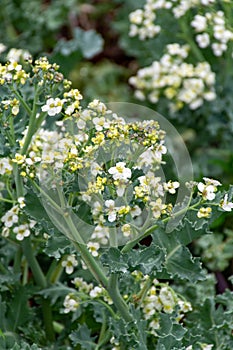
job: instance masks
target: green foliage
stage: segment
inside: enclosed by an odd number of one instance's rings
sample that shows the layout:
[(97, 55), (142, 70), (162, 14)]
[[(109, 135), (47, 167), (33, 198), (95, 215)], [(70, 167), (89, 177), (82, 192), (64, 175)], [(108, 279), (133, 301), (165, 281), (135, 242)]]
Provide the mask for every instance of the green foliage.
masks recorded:
[(95, 349), (96, 345), (95, 341), (95, 337), (91, 337), (91, 330), (88, 329), (87, 325), (84, 324), (79, 326), (78, 329), (72, 332), (69, 337), (71, 340), (73, 345), (75, 346), (78, 344), (82, 345), (81, 346), (81, 349), (91, 350)]
[[(11, 69), (10, 64), (0, 66), (0, 205), (2, 234), (0, 238), (0, 349), (8, 350), (86, 350), (210, 350), (229, 350), (233, 348), (233, 294), (231, 285), (233, 240), (231, 215), (233, 187), (227, 190), (232, 178), (232, 134), (233, 130), (232, 93), (231, 43), (226, 57), (214, 57), (210, 49), (203, 52), (204, 57), (216, 74), (216, 100), (204, 102), (200, 108), (191, 111), (187, 106), (176, 112), (169, 109), (167, 97), (161, 97), (156, 105), (147, 101), (141, 102), (146, 106), (157, 110), (169, 119), (180, 132), (192, 156), (195, 178), (206, 183), (203, 191), (194, 183), (189, 183), (193, 190), (186, 210), (183, 203), (176, 204), (174, 212), (169, 202), (172, 192), (164, 191), (168, 179), (176, 177), (169, 162), (167, 168), (161, 161), (135, 169), (138, 151), (156, 148), (162, 159), (163, 134), (154, 130), (152, 125), (118, 122), (106, 106), (97, 100), (136, 102), (127, 80), (140, 69), (161, 58), (166, 45), (174, 42), (184, 44), (193, 40), (189, 24), (196, 13), (204, 13), (206, 9), (193, 8), (179, 21), (167, 10), (158, 10), (156, 21), (163, 29), (158, 37), (145, 40), (129, 36), (129, 14), (144, 5), (145, 1), (122, 0), (91, 2), (71, 0), (31, 1), (3, 0), (0, 5), (0, 43), (7, 45), (0, 58), (2, 63), (6, 61), (11, 48), (28, 50), (34, 57), (27, 62), (22, 50), (18, 65)], [(129, 159), (121, 169), (131, 171), (130, 181), (123, 182), (125, 193), (120, 195), (118, 186), (123, 185), (108, 172), (118, 161), (125, 161), (129, 149)], [(166, 179), (161, 180), (162, 202), (156, 202), (160, 197), (159, 193), (151, 200), (151, 190), (158, 190), (156, 181), (147, 184), (140, 179), (144, 175), (161, 176), (160, 170)], [(202, 176), (221, 179), (223, 191), (219, 191), (218, 184), (211, 191)], [(52, 62), (60, 63), (62, 73), (45, 59), (34, 61), (41, 52), (47, 52)], [(218, 9), (223, 9), (230, 25), (232, 13), (226, 2), (218, 2)], [(187, 62), (196, 65), (199, 61), (192, 46)], [(85, 94), (84, 102), (78, 90), (72, 90), (63, 73)], [(199, 209), (211, 208), (211, 213), (199, 217)], [(122, 234), (123, 239), (118, 247), (115, 234)], [(115, 199), (114, 208), (107, 207), (107, 201)], [(89, 238), (94, 233), (98, 239), (89, 243)], [(206, 199), (209, 190), (214, 196), (213, 200)], [(106, 230), (113, 228), (106, 243)], [(136, 186), (146, 193), (136, 195)], [(134, 217), (131, 208), (142, 213)], [(111, 218), (111, 210), (115, 210), (116, 218)], [(101, 164), (94, 164), (102, 158)], [(25, 72), (24, 79), (19, 78)]]

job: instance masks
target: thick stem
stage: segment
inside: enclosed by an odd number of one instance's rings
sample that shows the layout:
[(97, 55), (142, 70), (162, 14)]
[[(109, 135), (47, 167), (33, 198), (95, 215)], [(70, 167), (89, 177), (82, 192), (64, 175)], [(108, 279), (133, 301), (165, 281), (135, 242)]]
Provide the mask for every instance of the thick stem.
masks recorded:
[(104, 288), (107, 288), (108, 284), (108, 279), (106, 276), (102, 266), (98, 263), (92, 255), (84, 244), (76, 243), (78, 242), (73, 242), (75, 246), (80, 253), (83, 260), (87, 266), (89, 270), (95, 278), (99, 284), (100, 283)]
[[(22, 245), (24, 254), (32, 271), (35, 282), (43, 289), (47, 287), (47, 282), (42, 270), (33, 252), (30, 240), (30, 237), (23, 240)], [(54, 336), (52, 313), (49, 301), (46, 299), (42, 298), (41, 304), (45, 329), (47, 338), (51, 342), (55, 340), (55, 334)]]
[(126, 322), (130, 322), (133, 321), (132, 315), (130, 313), (127, 305), (123, 299), (119, 291), (118, 284), (118, 278), (117, 274), (114, 273), (110, 276), (108, 285), (107, 290), (114, 304), (118, 310), (120, 314)]
[(50, 342), (54, 342), (55, 340), (55, 336), (53, 324), (53, 318), (49, 300), (43, 298), (41, 303), (42, 307), (42, 311), (43, 313), (45, 330), (47, 338)]
[(25, 256), (32, 271), (33, 275), (34, 278), (36, 282), (40, 287), (45, 288), (47, 287), (47, 282), (42, 270), (41, 269), (39, 264), (33, 252), (30, 240), (30, 236), (22, 241), (23, 252)]

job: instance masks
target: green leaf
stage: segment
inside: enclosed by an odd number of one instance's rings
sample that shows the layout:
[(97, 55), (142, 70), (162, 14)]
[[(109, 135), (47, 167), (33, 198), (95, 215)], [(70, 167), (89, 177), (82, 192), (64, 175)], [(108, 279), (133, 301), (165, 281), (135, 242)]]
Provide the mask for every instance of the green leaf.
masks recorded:
[(139, 310), (135, 310), (132, 306), (130, 311), (134, 318), (134, 321), (128, 323), (121, 319), (110, 319), (110, 327), (114, 336), (120, 343), (126, 349), (143, 350), (147, 350), (146, 342), (147, 334), (147, 322), (141, 318), (142, 316)]
[(71, 243), (70, 242), (65, 236), (66, 235), (56, 232), (58, 233), (50, 235), (46, 243), (46, 246), (43, 251), (44, 251), (44, 253), (51, 257), (53, 257), (56, 259), (60, 259), (70, 247)]
[(103, 40), (100, 34), (96, 33), (96, 31), (92, 30), (85, 31), (79, 28), (75, 28), (74, 31), (74, 35), (75, 39), (78, 43), (78, 46), (81, 50), (84, 57), (85, 58), (89, 59), (93, 57), (97, 54), (100, 53), (103, 47)]
[(86, 324), (82, 325), (79, 325), (78, 329), (72, 332), (69, 336), (69, 337), (71, 340), (73, 345), (75, 346), (79, 344), (81, 345), (81, 349), (86, 350), (91, 350), (95, 349), (96, 345), (95, 340), (96, 337), (91, 337), (91, 332), (88, 328)]
[(28, 304), (28, 288), (25, 286), (19, 286), (15, 291), (14, 297), (13, 298), (10, 304), (9, 312), (8, 313), (8, 321), (9, 319), (11, 326), (11, 328), (14, 332), (17, 328), (17, 327), (25, 323), (31, 317), (31, 313)]
[(160, 247), (153, 244), (149, 247), (139, 246), (138, 249), (134, 249), (127, 253), (123, 253), (117, 248), (112, 247), (108, 250), (103, 253), (101, 257), (102, 263), (109, 267), (111, 273), (120, 272), (122, 273), (131, 272), (135, 270), (140, 270), (145, 274), (149, 274), (155, 271), (161, 271), (165, 256), (164, 250)]
[(169, 350), (173, 350), (177, 348), (178, 349), (182, 349), (182, 344), (181, 342), (184, 337), (184, 336), (187, 331), (182, 325), (177, 323), (172, 320), (172, 316), (168, 314), (165, 314), (161, 313), (159, 323), (160, 323), (160, 327), (157, 331), (159, 337), (158, 344), (158, 349), (163, 349), (164, 345), (166, 347), (164, 349)]
[(161, 271), (162, 269), (162, 265), (164, 261), (165, 257), (165, 253), (163, 249), (160, 247), (152, 243), (151, 246), (145, 248), (145, 247), (141, 246), (137, 249), (136, 250), (132, 250), (129, 254), (128, 262), (131, 271), (136, 269), (141, 271), (144, 274), (150, 274), (155, 271)]
[(42, 295), (46, 298), (50, 298), (51, 299), (51, 303), (54, 304), (56, 303), (58, 298), (63, 297), (63, 298), (69, 293), (73, 293), (77, 290), (67, 287), (61, 283), (57, 283), (48, 288), (41, 290), (38, 294)]
[(191, 254), (187, 248), (183, 245), (183, 241), (186, 245), (193, 236), (193, 231), (181, 231), (181, 235), (175, 231), (169, 234), (160, 228), (158, 228), (153, 234), (153, 240), (155, 244), (166, 252), (166, 255), (164, 265), (168, 273), (172, 275), (173, 277), (176, 276), (182, 279), (186, 279), (190, 281), (202, 280), (205, 278), (201, 269), (199, 259), (193, 258)]
[(68, 41), (62, 40), (60, 40), (54, 50), (56, 54), (59, 53), (63, 55), (64, 56), (71, 56), (69, 55), (76, 54), (78, 50), (79, 51), (81, 52), (83, 57), (89, 59), (93, 57), (97, 54), (100, 53), (103, 47), (103, 40), (100, 34), (96, 33), (96, 31), (92, 30), (84, 31), (83, 29), (79, 28), (74, 28), (74, 38)]
[(15, 343), (13, 348), (11, 349), (14, 350), (42, 350), (42, 348), (40, 347), (37, 346), (39, 345), (34, 344), (30, 346), (28, 343), (22, 342), (19, 344), (20, 343)]
[(128, 265), (126, 259), (126, 257), (122, 254), (118, 248), (115, 248), (111, 247), (101, 255), (101, 260), (103, 264), (104, 265), (109, 267), (109, 271), (110, 273), (114, 273), (118, 272), (125, 273), (128, 271)]

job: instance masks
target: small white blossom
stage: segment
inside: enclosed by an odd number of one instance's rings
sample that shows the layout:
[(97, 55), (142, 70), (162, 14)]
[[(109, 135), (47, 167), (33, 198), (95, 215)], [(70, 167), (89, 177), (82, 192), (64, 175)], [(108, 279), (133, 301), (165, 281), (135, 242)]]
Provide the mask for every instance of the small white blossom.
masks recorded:
[(104, 117), (95, 117), (94, 119), (93, 117), (93, 122), (97, 131), (102, 131), (104, 127), (105, 128), (108, 128), (109, 126), (109, 122), (106, 121)]
[(19, 197), (18, 199), (19, 207), (21, 208), (25, 207), (26, 203), (25, 205), (25, 198), (23, 197)]
[(206, 177), (203, 177), (203, 179), (206, 183), (208, 186), (210, 184), (214, 186), (221, 186), (222, 184), (217, 180)]
[(100, 254), (98, 254), (98, 251), (100, 247), (100, 246), (98, 242), (89, 242), (87, 245), (88, 249), (94, 257), (96, 257)]
[(115, 167), (111, 167), (108, 171), (113, 177), (114, 180), (123, 180), (127, 181), (131, 176), (131, 169), (125, 167), (126, 162), (118, 162)]
[(8, 228), (13, 226), (16, 222), (17, 224), (19, 219), (18, 214), (19, 210), (18, 206), (14, 206), (4, 214), (4, 215), (1, 219), (1, 220), (4, 224)]
[(103, 293), (103, 288), (98, 286), (95, 287), (91, 290), (89, 294), (91, 298), (95, 298), (100, 297)]
[(228, 194), (225, 194), (224, 198), (220, 203), (220, 207), (225, 211), (230, 212), (233, 208), (233, 202), (229, 202), (228, 199)]
[(117, 208), (115, 206), (115, 202), (112, 200), (106, 200), (105, 203), (106, 209), (107, 207), (108, 221), (110, 222), (114, 222), (116, 219), (116, 214)]
[(79, 305), (79, 304), (75, 297), (71, 295), (67, 295), (65, 298), (63, 305), (64, 305), (65, 309), (64, 308), (64, 313), (67, 313), (76, 311)]
[(0, 43), (0, 54), (4, 52), (7, 48), (4, 44)]
[(24, 238), (29, 236), (30, 234), (30, 232), (28, 224), (21, 224), (20, 226), (16, 227), (14, 227), (13, 232), (16, 233), (16, 238), (17, 240), (22, 241)]
[(0, 158), (0, 175), (10, 174), (11, 173), (13, 168), (12, 167), (11, 162), (10, 164), (10, 159), (6, 158)]
[(121, 229), (124, 237), (129, 237), (131, 234), (131, 228), (129, 224), (124, 224)]
[(78, 261), (76, 259), (74, 254), (67, 256), (65, 260), (63, 260), (61, 265), (63, 266), (61, 267), (65, 267), (65, 270), (67, 274), (69, 274), (73, 273), (74, 269), (74, 266), (75, 268), (78, 264)]
[(176, 193), (176, 189), (179, 188), (180, 185), (179, 182), (175, 181), (174, 182), (170, 181), (168, 183), (164, 183), (164, 189), (170, 193), (170, 194), (174, 194)]
[(206, 48), (210, 43), (210, 39), (208, 34), (206, 33), (202, 33), (204, 34), (200, 34), (196, 36), (196, 40), (200, 48)]
[(211, 201), (215, 198), (216, 186), (215, 186), (211, 184), (208, 185), (201, 182), (199, 182), (197, 186), (200, 193), (202, 195), (203, 199)]
[(62, 100), (59, 98), (49, 98), (46, 102), (46, 103), (41, 109), (43, 112), (47, 112), (49, 116), (55, 116), (55, 115), (60, 113), (61, 112), (64, 100)]

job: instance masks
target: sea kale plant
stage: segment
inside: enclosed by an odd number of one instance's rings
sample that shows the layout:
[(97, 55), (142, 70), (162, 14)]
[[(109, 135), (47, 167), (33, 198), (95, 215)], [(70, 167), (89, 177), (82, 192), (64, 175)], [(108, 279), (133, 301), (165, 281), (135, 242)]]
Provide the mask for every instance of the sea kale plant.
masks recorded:
[[(168, 152), (177, 163), (179, 158), (179, 149), (169, 150), (169, 139), (156, 118), (150, 119), (150, 109), (146, 119), (130, 118), (114, 111), (98, 100), (85, 104), (83, 97), (59, 71), (58, 65), (43, 57), (33, 61), (29, 56), (22, 62), (12, 60), (0, 67), (0, 88), (1, 92), (0, 109), (1, 132), (0, 136), (1, 216), (0, 264), (1, 294), (0, 344), (3, 349), (70, 349), (143, 350), (150, 349), (167, 350), (232, 349), (233, 345), (232, 331), (233, 323), (233, 295), (228, 288), (221, 296), (215, 296), (214, 279), (202, 268), (199, 257), (194, 257), (187, 246), (196, 239), (210, 233), (210, 227), (220, 215), (227, 215), (233, 208), (232, 189), (220, 191), (221, 183), (216, 179), (205, 177), (197, 183), (191, 178), (168, 178), (165, 160), (170, 164)], [(207, 94), (214, 94), (207, 82)], [(179, 47), (177, 55), (187, 50)]]

